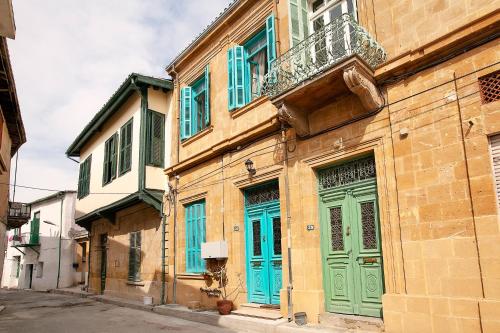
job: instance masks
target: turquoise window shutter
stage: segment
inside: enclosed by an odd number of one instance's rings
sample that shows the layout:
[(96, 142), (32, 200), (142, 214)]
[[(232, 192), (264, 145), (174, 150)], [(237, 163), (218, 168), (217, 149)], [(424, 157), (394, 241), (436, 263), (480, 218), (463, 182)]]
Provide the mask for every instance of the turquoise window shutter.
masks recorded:
[(234, 75), (235, 97), (235, 108), (239, 108), (245, 105), (245, 74), (244, 76), (245, 70), (245, 52), (243, 46), (234, 46)]
[(272, 62), (276, 59), (276, 44), (275, 25), (275, 21), (274, 14), (271, 14), (266, 20), (266, 26), (267, 48), (267, 53), (268, 67), (268, 71), (269, 69), (270, 71)]
[(191, 137), (191, 112), (192, 106), (191, 102), (192, 98), (192, 91), (191, 87), (185, 87), (181, 89), (181, 108), (180, 127), (181, 139), (185, 139)]
[(205, 120), (205, 124), (207, 127), (210, 123), (210, 76), (209, 65), (207, 65), (205, 69), (205, 117), (204, 122)]
[(186, 272), (191, 273), (200, 273), (205, 271), (205, 262), (201, 257), (201, 243), (205, 242), (205, 225), (206, 221), (205, 214), (205, 200), (190, 204), (185, 207), (186, 231)]
[(228, 65), (228, 109), (231, 110), (235, 108), (235, 99), (234, 78), (234, 49), (230, 48), (227, 53)]

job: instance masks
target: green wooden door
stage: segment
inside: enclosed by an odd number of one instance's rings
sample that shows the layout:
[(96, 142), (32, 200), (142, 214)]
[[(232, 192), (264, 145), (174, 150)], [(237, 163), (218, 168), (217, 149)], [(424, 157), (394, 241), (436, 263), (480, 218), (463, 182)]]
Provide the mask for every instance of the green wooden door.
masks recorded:
[[(374, 162), (369, 163), (349, 162), (349, 167), (341, 166), (325, 171), (331, 176), (329, 180), (322, 183), (325, 174), (320, 175), (320, 213), (321, 243), (323, 262), (323, 278), (324, 282), (326, 311), (333, 312), (380, 317), (382, 308), (381, 297), (383, 293), (383, 277), (378, 210)], [(362, 168), (370, 168), (368, 172)]]
[(100, 289), (101, 294), (103, 294), (105, 290), (106, 283), (107, 267), (107, 248), (108, 238), (107, 234), (102, 234), (100, 235), (101, 255), (101, 263), (100, 272), (101, 272), (100, 276), (101, 282), (101, 291)]

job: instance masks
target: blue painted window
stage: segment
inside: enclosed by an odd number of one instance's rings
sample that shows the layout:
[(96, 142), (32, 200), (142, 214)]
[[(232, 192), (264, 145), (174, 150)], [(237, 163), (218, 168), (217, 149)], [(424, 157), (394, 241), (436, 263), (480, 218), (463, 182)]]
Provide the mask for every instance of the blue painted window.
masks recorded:
[(230, 111), (243, 106), (249, 103), (253, 100), (261, 96), (262, 86), (264, 78), (276, 57), (276, 42), (274, 22), (274, 14), (266, 18), (266, 23), (264, 27), (245, 42), (243, 46), (236, 45), (228, 50), (228, 107)]
[(181, 140), (186, 139), (210, 126), (210, 81), (209, 68), (207, 64), (203, 75), (189, 86), (185, 87), (181, 89), (181, 106), (180, 129)]
[(206, 234), (205, 230), (206, 222), (206, 209), (205, 200), (201, 200), (187, 205), (185, 207), (186, 233), (186, 272), (191, 273), (201, 273), (205, 271), (205, 262), (201, 257), (201, 243), (206, 242)]

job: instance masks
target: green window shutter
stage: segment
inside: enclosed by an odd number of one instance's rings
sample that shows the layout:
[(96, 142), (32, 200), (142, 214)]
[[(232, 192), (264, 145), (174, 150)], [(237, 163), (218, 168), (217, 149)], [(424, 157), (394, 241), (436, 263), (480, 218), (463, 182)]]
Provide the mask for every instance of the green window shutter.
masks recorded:
[(103, 185), (105, 185), (108, 181), (109, 177), (109, 173), (110, 153), (110, 148), (109, 139), (105, 144), (105, 148), (103, 166)]
[(151, 114), (151, 118), (150, 139), (150, 147), (149, 152), (150, 156), (149, 163), (154, 166), (163, 167), (164, 153), (164, 115), (150, 110)]
[(289, 0), (290, 19), (291, 31), (291, 46), (295, 46), (308, 36), (308, 9), (307, 0)]
[(117, 168), (118, 148), (118, 135), (116, 132), (112, 137), (110, 145), (112, 147), (110, 148), (111, 152), (111, 162), (110, 160), (111, 166), (111, 175), (110, 173), (111, 180), (115, 179), (117, 175)]
[(129, 260), (128, 281), (140, 281), (141, 279), (140, 275), (141, 253), (141, 231), (131, 232), (130, 235), (129, 256)]
[(230, 48), (227, 53), (228, 67), (228, 108), (231, 112), (235, 107), (235, 99), (234, 78), (234, 49)]
[(206, 206), (204, 200), (190, 204), (185, 207), (186, 231), (186, 272), (193, 273), (200, 273), (205, 271), (205, 262), (201, 257), (201, 243), (206, 241), (205, 237), (206, 211), (205, 213)]
[(90, 192), (90, 183), (91, 169), (92, 155), (90, 155), (86, 160), (84, 185), (84, 196), (88, 195)]
[(181, 140), (191, 137), (191, 121), (192, 99), (192, 91), (191, 87), (185, 87), (181, 89), (181, 105), (180, 124), (180, 128)]
[(205, 69), (205, 117), (204, 122), (205, 120), (205, 126), (208, 126), (210, 123), (210, 76), (209, 65), (207, 65)]
[(267, 52), (268, 70), (272, 69), (271, 68), (271, 65), (276, 58), (276, 46), (275, 23), (275, 19), (274, 14), (271, 14), (266, 20), (266, 30), (267, 48)]
[(245, 54), (243, 46), (234, 46), (234, 76), (235, 98), (235, 108), (241, 107), (245, 105), (245, 79), (244, 75), (245, 71)]
[(83, 189), (84, 181), (85, 165), (86, 161), (80, 163), (79, 171), (78, 190), (78, 197), (79, 199), (83, 197)]
[(131, 169), (132, 140), (133, 126), (133, 118), (121, 128), (120, 133), (120, 137), (121, 139), (120, 144), (119, 173), (120, 175), (125, 173)]

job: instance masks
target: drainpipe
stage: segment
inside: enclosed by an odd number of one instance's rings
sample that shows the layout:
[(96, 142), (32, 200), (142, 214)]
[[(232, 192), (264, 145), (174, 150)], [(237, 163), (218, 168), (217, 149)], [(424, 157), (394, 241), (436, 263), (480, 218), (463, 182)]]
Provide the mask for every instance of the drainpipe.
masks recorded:
[(91, 273), (91, 259), (92, 253), (91, 255), (92, 247), (92, 234), (91, 230), (92, 228), (92, 224), (90, 224), (90, 230), (88, 231), (89, 243), (88, 252), (87, 250), (88, 256), (88, 260), (87, 264), (88, 268), (87, 277), (87, 287), (86, 285), (87, 293), (90, 289)]
[(166, 228), (165, 223), (164, 204), (164, 197), (162, 200), (160, 214), (161, 214), (162, 236), (162, 240), (161, 244), (162, 248), (161, 254), (162, 252), (162, 277), (161, 282), (162, 280), (161, 291), (161, 299), (160, 304), (165, 304), (165, 276), (166, 272), (165, 265), (165, 244), (166, 246), (165, 234)]
[(60, 193), (61, 197), (60, 216), (59, 236), (58, 256), (58, 269), (57, 276), (56, 289), (59, 289), (60, 278), (61, 262), (61, 255), (62, 237), (63, 213), (64, 191)]
[(173, 248), (174, 252), (173, 259), (173, 271), (174, 276), (173, 283), (173, 296), (172, 301), (175, 305), (176, 304), (176, 300), (177, 272), (177, 267), (176, 262), (177, 254), (176, 256), (177, 250), (176, 244), (177, 234), (177, 192), (179, 180), (179, 176), (175, 174), (175, 187), (172, 194), (173, 199), (174, 211), (174, 221), (173, 244)]
[(289, 176), (288, 175), (288, 145), (287, 141), (285, 124), (282, 121), (281, 126), (281, 140), (284, 146), (284, 162), (283, 160), (285, 187), (285, 200), (286, 198), (285, 206), (286, 210), (287, 230), (287, 244), (288, 266), (288, 287), (287, 285), (288, 320), (289, 322), (293, 321), (293, 303), (292, 296), (293, 284), (292, 263), (291, 240), (291, 224), (290, 201)]

